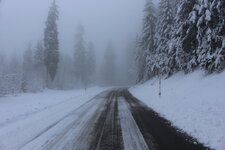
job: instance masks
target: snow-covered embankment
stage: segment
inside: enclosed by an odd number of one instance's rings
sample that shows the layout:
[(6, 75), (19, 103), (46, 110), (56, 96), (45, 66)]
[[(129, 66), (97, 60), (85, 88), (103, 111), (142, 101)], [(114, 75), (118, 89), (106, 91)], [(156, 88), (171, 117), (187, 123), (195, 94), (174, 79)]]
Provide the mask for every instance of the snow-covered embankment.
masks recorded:
[(134, 87), (130, 88), (130, 92), (136, 97), (146, 103), (146, 104), (165, 118), (171, 121), (173, 125), (183, 130), (200, 141), (206, 145), (218, 150), (224, 150), (225, 146), (225, 72), (216, 75), (204, 76), (202, 72), (197, 71), (193, 73), (188, 75), (184, 75), (183, 73), (179, 73), (166, 80), (162, 80), (162, 95), (160, 98), (158, 95), (159, 88), (158, 79), (153, 79), (149, 81), (142, 85), (138, 85)]

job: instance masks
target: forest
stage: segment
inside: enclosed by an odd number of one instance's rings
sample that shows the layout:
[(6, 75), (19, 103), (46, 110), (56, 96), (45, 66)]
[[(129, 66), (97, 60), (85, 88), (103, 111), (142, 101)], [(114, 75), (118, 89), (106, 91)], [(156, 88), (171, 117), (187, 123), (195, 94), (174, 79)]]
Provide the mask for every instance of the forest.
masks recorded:
[(97, 56), (94, 42), (86, 42), (85, 35), (85, 27), (81, 24), (77, 25), (74, 42), (74, 51), (72, 55), (62, 53), (59, 47), (60, 44), (58, 26), (58, 22), (60, 14), (56, 0), (51, 4), (43, 31), (43, 39), (41, 39), (35, 44), (29, 43), (21, 58), (15, 54), (11, 54), (8, 58), (4, 56), (4, 52), (0, 51), (0, 95), (25, 92), (35, 92), (40, 91), (46, 88), (55, 89), (69, 89), (82, 87), (85, 88), (95, 85), (110, 86), (142, 83), (156, 76), (166, 78), (168, 78), (177, 72), (182, 71), (189, 73), (199, 69), (204, 70), (206, 74), (219, 73), (223, 71), (225, 67), (225, 2), (222, 0), (161, 0), (157, 5), (151, 0), (147, 0), (145, 6), (142, 27), (142, 31), (135, 36), (127, 45), (123, 59), (123, 65), (117, 64), (118, 59), (115, 53), (116, 45), (110, 40), (105, 44), (105, 54), (101, 59), (101, 64), (97, 63), (99, 57)]
[(0, 0), (0, 150), (212, 150), (224, 150), (225, 146), (225, 70), (225, 0)]
[(225, 10), (225, 2), (222, 0), (175, 0), (171, 1), (167, 0), (160, 1), (158, 9), (155, 8), (152, 1), (148, 1), (145, 6), (145, 15), (142, 35), (140, 38), (140, 49), (138, 54), (139, 74), (138, 81), (143, 82), (157, 75), (168, 77), (179, 71), (183, 71), (186, 73), (192, 72), (197, 69), (202, 69), (208, 74), (216, 72), (218, 73), (223, 71), (225, 67), (225, 45), (224, 41), (225, 33)]
[[(58, 11), (59, 7), (54, 0), (49, 10), (43, 33), (43, 39), (41, 39), (35, 44), (28, 42), (27, 47), (24, 51), (21, 58), (16, 52), (7, 56), (5, 55), (4, 51), (0, 51), (0, 95), (34, 92), (42, 91), (47, 88), (52, 89), (65, 90), (77, 88), (87, 88), (95, 85), (108, 86), (131, 84), (135, 82), (136, 74), (134, 70), (128, 69), (123, 71), (123, 67), (133, 68), (135, 57), (134, 44), (130, 42), (125, 51), (127, 55), (123, 64), (119, 66), (116, 63), (115, 44), (110, 40), (105, 44), (105, 51), (101, 59), (101, 64), (97, 64), (96, 48), (94, 43), (85, 38), (85, 29), (83, 25), (79, 24), (75, 27), (76, 31), (73, 45), (73, 51), (72, 56), (64, 53), (59, 48), (60, 43), (59, 36), (58, 23), (60, 12)], [(126, 76), (131, 73), (133, 73), (128, 78)], [(120, 72), (122, 70), (122, 78)]]

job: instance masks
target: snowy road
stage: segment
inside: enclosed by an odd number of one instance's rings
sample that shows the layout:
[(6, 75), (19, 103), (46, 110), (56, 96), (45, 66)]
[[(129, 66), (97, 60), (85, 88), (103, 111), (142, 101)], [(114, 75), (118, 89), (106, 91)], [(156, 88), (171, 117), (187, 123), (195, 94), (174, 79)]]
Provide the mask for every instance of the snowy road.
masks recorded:
[[(57, 121), (53, 121), (46, 126), (46, 124), (41, 124), (42, 127), (34, 132), (31, 131), (35, 129), (35, 125), (27, 123), (25, 127), (21, 126), (22, 129), (26, 128), (28, 130), (21, 130), (21, 132), (27, 133), (26, 138), (18, 139), (20, 135), (20, 130), (8, 132), (2, 131), (8, 133), (6, 134), (0, 133), (0, 150), (78, 150), (182, 150), (200, 150), (207, 149), (190, 137), (178, 131), (174, 128), (170, 126), (170, 123), (161, 117), (135, 98), (126, 90), (122, 89), (117, 90), (107, 91), (101, 93), (69, 113)], [(55, 111), (47, 111), (52, 113), (52, 115), (44, 113), (34, 113), (31, 117), (39, 117), (43, 122), (50, 119), (49, 117), (54, 117), (53, 113), (58, 113)], [(55, 110), (66, 111), (69, 106), (69, 105), (60, 104), (60, 109), (53, 109)], [(16, 144), (12, 143), (17, 140)], [(54, 108), (58, 107), (58, 103)]]

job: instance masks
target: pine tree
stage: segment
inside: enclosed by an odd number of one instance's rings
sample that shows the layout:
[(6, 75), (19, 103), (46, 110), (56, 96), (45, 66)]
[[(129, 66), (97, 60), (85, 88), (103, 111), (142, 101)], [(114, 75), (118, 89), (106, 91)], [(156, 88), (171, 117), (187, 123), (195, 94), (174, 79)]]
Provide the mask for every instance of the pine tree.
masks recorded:
[(155, 52), (155, 43), (154, 39), (155, 39), (156, 22), (157, 20), (154, 5), (152, 1), (153, 0), (148, 0), (146, 3), (144, 11), (145, 15), (144, 19), (144, 23), (142, 31), (142, 36), (140, 44), (141, 44), (141, 48), (145, 51)]
[(225, 19), (224, 14), (225, 16), (225, 2), (221, 0), (212, 0), (206, 1), (202, 0), (201, 3), (202, 8), (200, 9), (201, 11), (201, 17), (199, 21), (201, 25), (201, 29), (199, 32), (201, 36), (202, 34), (201, 44), (199, 48), (199, 60), (201, 64), (201, 67), (207, 71), (209, 73), (222, 71), (225, 67), (224, 61), (225, 61), (225, 27), (224, 28)]
[(74, 60), (75, 75), (77, 80), (77, 81), (82, 82), (82, 83), (85, 87), (87, 83), (87, 64), (86, 51), (84, 37), (84, 27), (81, 25), (79, 25), (77, 29), (75, 45)]
[(157, 40), (157, 45), (155, 62), (159, 64), (155, 64), (154, 66), (158, 66), (157, 70), (158, 74), (163, 74), (169, 76), (172, 72), (171, 67), (170, 60), (169, 60), (172, 54), (169, 53), (170, 41), (172, 33), (171, 32), (173, 28), (173, 13), (170, 1), (168, 0), (161, 0), (159, 4), (159, 16), (157, 26), (157, 32), (156, 36)]
[(217, 0), (219, 1), (214, 0), (213, 2), (212, 9), (214, 5), (214, 7), (217, 8), (217, 12), (213, 14), (216, 16), (216, 15), (219, 11), (219, 25), (218, 23), (217, 28), (218, 42), (218, 46), (215, 54), (216, 58), (213, 64), (215, 67), (215, 71), (220, 72), (224, 70), (225, 68), (225, 25), (224, 27), (225, 23), (225, 1), (223, 0)]
[(45, 69), (44, 54), (44, 48), (42, 42), (38, 42), (35, 49), (34, 56), (34, 61), (35, 75), (38, 80), (39, 78), (39, 84), (40, 88), (44, 88), (46, 86), (45, 79), (46, 73)]
[(175, 20), (176, 24), (175, 28), (175, 32), (172, 41), (171, 51), (174, 52), (174, 61), (176, 62), (176, 66), (180, 69), (178, 70), (184, 70), (185, 72), (189, 72), (196, 68), (198, 66), (197, 55), (196, 51), (198, 47), (197, 31), (198, 11), (199, 5), (197, 0), (189, 1), (191, 0), (183, 0), (179, 9), (178, 8), (178, 13)]
[(151, 70), (152, 62), (154, 62), (152, 55), (153, 56), (154, 56), (156, 47), (155, 46), (155, 37), (156, 23), (157, 21), (155, 9), (152, 0), (148, 0), (145, 5), (144, 13), (145, 13), (144, 19), (144, 23), (142, 31), (142, 35), (140, 45), (140, 50), (138, 53), (138, 58), (140, 63), (139, 65), (140, 69), (139, 70), (138, 81), (145, 81), (149, 79), (150, 77), (154, 75), (154, 70)]
[(214, 71), (220, 72), (224, 70), (225, 68), (225, 25), (224, 27), (225, 21), (225, 1), (221, 0), (215, 1), (217, 0), (213, 0), (212, 7), (211, 5), (212, 11), (212, 12), (215, 17), (213, 18), (217, 18), (216, 16), (219, 15), (218, 19), (218, 23), (216, 29), (215, 28), (217, 37), (216, 40), (216, 51), (215, 51), (213, 56), (214, 56), (213, 62), (210, 68), (214, 68), (216, 70)]
[(128, 41), (126, 50), (125, 67), (126, 68), (125, 71), (126, 71), (125, 74), (125, 83), (130, 84), (134, 84), (136, 81), (137, 80), (138, 66), (136, 62), (136, 58), (138, 49), (139, 48), (137, 44), (136, 45), (136, 40), (131, 39), (131, 40)]
[(88, 79), (92, 81), (93, 81), (94, 76), (96, 72), (96, 61), (95, 48), (93, 44), (93, 43), (90, 42), (88, 46), (87, 59), (87, 75), (89, 76)]
[(47, 72), (50, 76), (52, 81), (53, 81), (56, 75), (58, 63), (59, 61), (59, 44), (57, 26), (58, 14), (58, 8), (56, 4), (55, 0), (54, 0), (51, 7), (50, 8), (48, 16), (46, 23), (46, 26), (44, 34), (44, 48), (45, 60), (45, 64), (47, 71)]
[(138, 75), (137, 80), (136, 82), (138, 83), (146, 81), (144, 79), (144, 77), (146, 69), (146, 55), (144, 50), (143, 52), (143, 48), (142, 50), (140, 43), (140, 39), (138, 36), (135, 43), (136, 47), (136, 54), (135, 61), (137, 64), (137, 71)]
[(44, 48), (42, 43), (40, 42), (38, 42), (35, 49), (34, 56), (34, 64), (35, 68), (44, 68)]
[[(203, 69), (209, 73), (216, 72), (222, 72), (225, 68), (225, 16), (225, 1), (221, 0), (170, 0), (161, 0), (159, 4), (159, 14), (157, 24), (157, 33), (148, 39), (151, 28), (146, 28), (146, 20), (144, 23), (144, 32), (149, 34), (142, 34), (141, 48), (138, 52), (139, 74), (139, 82), (147, 80), (157, 74), (162, 74), (168, 76), (172, 75), (174, 72), (182, 70), (189, 72), (200, 66)], [(155, 48), (149, 48), (149, 43), (155, 43)], [(176, 8), (172, 9), (171, 4)], [(140, 61), (144, 59), (146, 61)]]
[(200, 7), (199, 8), (198, 14), (197, 29), (197, 38), (198, 42), (197, 55), (197, 59), (201, 67), (204, 68), (206, 67), (208, 63), (208, 58), (210, 61), (209, 55), (207, 54), (209, 54), (212, 37), (212, 30), (210, 26), (209, 27), (209, 22), (210, 22), (212, 18), (211, 17), (210, 5), (209, 1), (201, 0), (199, 3)]

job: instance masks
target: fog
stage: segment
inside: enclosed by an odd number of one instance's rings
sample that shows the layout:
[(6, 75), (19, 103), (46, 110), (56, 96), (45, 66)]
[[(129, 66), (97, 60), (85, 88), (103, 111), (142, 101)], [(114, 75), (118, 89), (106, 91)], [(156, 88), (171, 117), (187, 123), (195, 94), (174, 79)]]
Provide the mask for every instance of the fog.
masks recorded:
[[(74, 42), (74, 35), (76, 31), (76, 26), (81, 23), (85, 28), (85, 34), (87, 42), (90, 41), (94, 42), (96, 46), (96, 50), (100, 52), (105, 48), (105, 43), (110, 40), (114, 42), (118, 51), (124, 50), (123, 49), (128, 37), (135, 37), (140, 32), (143, 15), (144, 0), (79, 0), (58, 0), (57, 3), (59, 7), (60, 16), (58, 26), (59, 24), (59, 30), (60, 52), (63, 53), (69, 53), (73, 52)], [(1, 6), (0, 37), (0, 46), (2, 50), (8, 53), (17, 53), (19, 54), (26, 49), (29, 42), (33, 45), (39, 40), (43, 40), (43, 31), (49, 8), (52, 0), (5, 0)]]
[[(48, 52), (52, 57), (45, 53), (47, 48), (45, 39), (47, 26), (46, 21), (49, 21), (49, 14), (54, 4), (52, 0), (3, 0), (0, 4), (0, 80), (3, 94), (17, 92), (35, 91), (46, 88), (69, 89), (76, 87), (84, 87), (96, 85), (101, 85), (106, 86), (134, 84), (136, 79), (135, 51), (135, 39), (141, 33), (145, 0), (66, 0), (55, 0), (59, 14), (56, 27), (57, 28), (57, 41), (54, 46), (49, 48)], [(49, 33), (53, 31), (55, 27), (52, 27), (47, 30)], [(77, 28), (82, 26), (84, 33)], [(52, 41), (48, 41), (47, 44), (52, 44)], [(52, 81), (48, 81), (51, 75)], [(54, 54), (51, 51), (55, 49)], [(79, 53), (80, 49), (83, 53)], [(54, 39), (56, 37), (49, 37)]]

